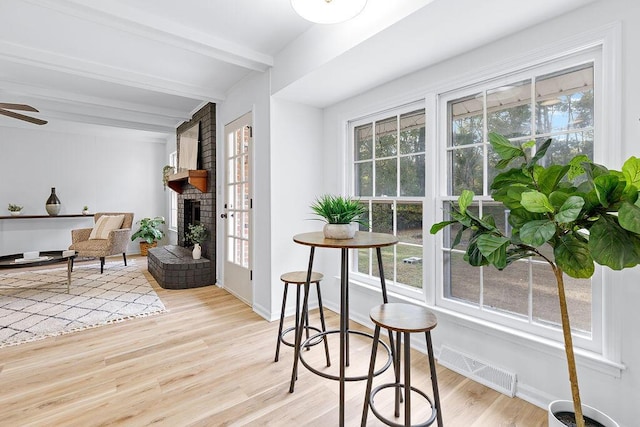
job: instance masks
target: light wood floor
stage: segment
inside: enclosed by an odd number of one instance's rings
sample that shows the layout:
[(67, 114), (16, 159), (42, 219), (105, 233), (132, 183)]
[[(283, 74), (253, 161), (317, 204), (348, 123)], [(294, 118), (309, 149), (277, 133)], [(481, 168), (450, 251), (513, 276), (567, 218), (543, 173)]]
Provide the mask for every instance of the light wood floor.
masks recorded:
[[(314, 375), (301, 366), (294, 394), (288, 392), (293, 349), (283, 346), (279, 363), (273, 362), (278, 322), (267, 322), (226, 291), (213, 286), (190, 290), (163, 290), (148, 276), (168, 310), (165, 314), (132, 320), (31, 343), (0, 349), (0, 426), (87, 426), (110, 425), (142, 426), (149, 425), (178, 426), (266, 425), (273, 426), (336, 426), (338, 417), (338, 383)], [(451, 427), (546, 426), (546, 412), (517, 398), (511, 399), (438, 365), (438, 376), (445, 425)], [(365, 383), (350, 381), (347, 385), (346, 423), (350, 426), (359, 426)], [(366, 372), (371, 342), (353, 338), (350, 371)], [(431, 390), (425, 355), (413, 352), (412, 382), (425, 391)], [(322, 346), (316, 346), (304, 356), (314, 366), (323, 367)], [(390, 397), (380, 394), (375, 401), (383, 411), (389, 408)], [(338, 337), (334, 334), (330, 339), (335, 360), (332, 372), (336, 372)], [(338, 316), (327, 312), (330, 328), (338, 328)], [(369, 412), (368, 426), (383, 425)], [(416, 402), (414, 407), (417, 417), (426, 411)], [(136, 263), (146, 270), (145, 258), (134, 258)]]

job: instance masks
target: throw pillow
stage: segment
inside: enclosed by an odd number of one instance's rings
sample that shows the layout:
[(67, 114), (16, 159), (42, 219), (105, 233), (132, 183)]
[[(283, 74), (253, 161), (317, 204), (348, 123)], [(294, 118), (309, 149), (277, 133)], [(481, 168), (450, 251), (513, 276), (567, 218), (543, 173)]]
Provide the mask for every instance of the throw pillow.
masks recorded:
[(97, 221), (95, 225), (90, 234), (89, 239), (108, 239), (110, 232), (117, 229), (120, 229), (123, 223), (124, 219), (124, 215), (116, 215), (112, 216), (106, 215), (102, 215)]

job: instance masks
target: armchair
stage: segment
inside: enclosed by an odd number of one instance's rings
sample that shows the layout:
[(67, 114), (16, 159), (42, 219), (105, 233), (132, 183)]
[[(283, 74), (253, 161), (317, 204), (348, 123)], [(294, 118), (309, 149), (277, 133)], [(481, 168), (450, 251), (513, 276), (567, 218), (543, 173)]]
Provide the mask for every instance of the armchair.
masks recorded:
[(70, 250), (76, 250), (79, 256), (100, 258), (101, 264), (100, 268), (102, 275), (104, 269), (105, 257), (122, 253), (125, 267), (127, 265), (126, 256), (126, 249), (128, 244), (132, 226), (134, 213), (95, 213), (94, 218), (95, 224), (94, 228), (75, 229), (71, 231), (72, 243), (69, 247)]

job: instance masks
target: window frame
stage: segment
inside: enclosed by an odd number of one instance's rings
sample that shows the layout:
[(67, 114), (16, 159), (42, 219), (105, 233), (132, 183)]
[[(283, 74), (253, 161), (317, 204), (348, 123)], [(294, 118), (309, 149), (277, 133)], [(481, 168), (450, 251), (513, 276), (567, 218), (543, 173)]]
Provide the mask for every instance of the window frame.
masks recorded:
[[(354, 132), (356, 127), (390, 118), (392, 116), (398, 117), (416, 110), (425, 110), (425, 169), (427, 163), (426, 156), (429, 151), (428, 130), (428, 119), (424, 99), (406, 103), (372, 114), (348, 121), (347, 126), (347, 151), (346, 162), (349, 166), (347, 174), (349, 183), (347, 190), (349, 194), (367, 204), (370, 212), (372, 203), (381, 202), (390, 202), (394, 207), (399, 202), (421, 203), (422, 207), (423, 238), (422, 243), (422, 287), (414, 287), (396, 282), (396, 268), (394, 268), (393, 278), (386, 278), (387, 291), (415, 300), (424, 300), (425, 296), (426, 270), (426, 252), (428, 228), (425, 228), (426, 223), (426, 213), (427, 175), (425, 171), (425, 194), (421, 196), (376, 196), (374, 183), (371, 196), (360, 196), (355, 193), (357, 187), (356, 183), (357, 177), (354, 171), (354, 165), (360, 162), (355, 159), (355, 143)], [(358, 250), (352, 250), (349, 276), (357, 282), (379, 288), (379, 278), (375, 275), (358, 272)], [(374, 249), (369, 249), (369, 273), (378, 274), (377, 260)], [(401, 154), (399, 150), (393, 157), (398, 163), (401, 158), (409, 156), (409, 154)], [(397, 265), (397, 245), (393, 245), (390, 249), (393, 253)], [(400, 190), (400, 176), (399, 173), (396, 177), (396, 188)], [(397, 234), (397, 221), (394, 221), (393, 234)], [(375, 163), (376, 157), (372, 153), (371, 162)], [(375, 146), (375, 125), (372, 146)], [(393, 209), (395, 218), (397, 209)], [(389, 272), (385, 270), (385, 277)], [(376, 177), (372, 177), (374, 182)]]
[[(564, 55), (560, 54), (541, 56), (526, 63), (515, 64), (508, 70), (498, 68), (476, 79), (457, 83), (448, 88), (433, 93), (428, 97), (432, 102), (437, 113), (436, 136), (437, 145), (435, 149), (437, 162), (435, 181), (434, 203), (436, 207), (434, 223), (443, 219), (442, 207), (446, 201), (457, 200), (457, 196), (448, 195), (449, 176), (448, 163), (449, 146), (448, 141), (450, 130), (448, 108), (448, 102), (485, 90), (514, 83), (528, 78), (570, 68), (581, 63), (594, 62), (594, 162), (608, 164), (615, 161), (610, 145), (601, 141), (608, 141), (602, 129), (614, 120), (612, 115), (606, 113), (605, 106), (614, 103), (612, 99), (614, 90), (606, 90), (616, 82), (608, 84), (604, 76), (612, 74), (607, 68), (604, 44), (593, 44)], [(561, 328), (548, 326), (538, 323), (533, 323), (518, 316), (492, 310), (485, 311), (470, 303), (445, 297), (444, 268), (444, 252), (443, 236), (440, 232), (434, 239), (434, 248), (436, 283), (434, 302), (436, 306), (482, 322), (490, 322), (498, 326), (561, 342), (562, 338)], [(592, 279), (592, 332), (590, 337), (580, 333), (574, 333), (574, 346), (602, 355), (612, 355), (617, 352), (613, 348), (616, 344), (607, 339), (609, 334), (604, 333), (611, 308), (605, 305), (608, 300), (604, 284), (606, 273), (599, 265)], [(477, 200), (488, 201), (492, 199), (488, 196), (478, 196)]]

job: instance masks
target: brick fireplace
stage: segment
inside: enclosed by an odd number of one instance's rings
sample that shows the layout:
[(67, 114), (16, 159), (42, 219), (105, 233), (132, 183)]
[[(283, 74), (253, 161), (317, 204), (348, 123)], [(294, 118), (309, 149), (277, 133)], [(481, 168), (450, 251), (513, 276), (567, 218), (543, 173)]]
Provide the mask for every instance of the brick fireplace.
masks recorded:
[[(163, 248), (156, 248), (150, 253), (149, 262), (149, 270), (162, 287), (176, 289), (209, 285), (215, 284), (216, 278), (216, 154), (216, 113), (215, 104), (209, 103), (193, 115), (192, 119), (182, 124), (177, 128), (176, 141), (178, 156), (180, 156), (180, 135), (190, 129), (199, 129), (197, 165), (197, 169), (207, 171), (207, 180), (206, 191), (202, 191), (186, 181), (180, 183), (177, 206), (178, 246), (167, 246)], [(188, 224), (201, 224), (205, 226), (208, 232), (208, 237), (202, 245), (202, 256), (205, 260), (191, 260), (190, 252), (182, 248), (185, 244), (185, 232), (188, 228)], [(179, 157), (177, 164), (181, 164)]]

